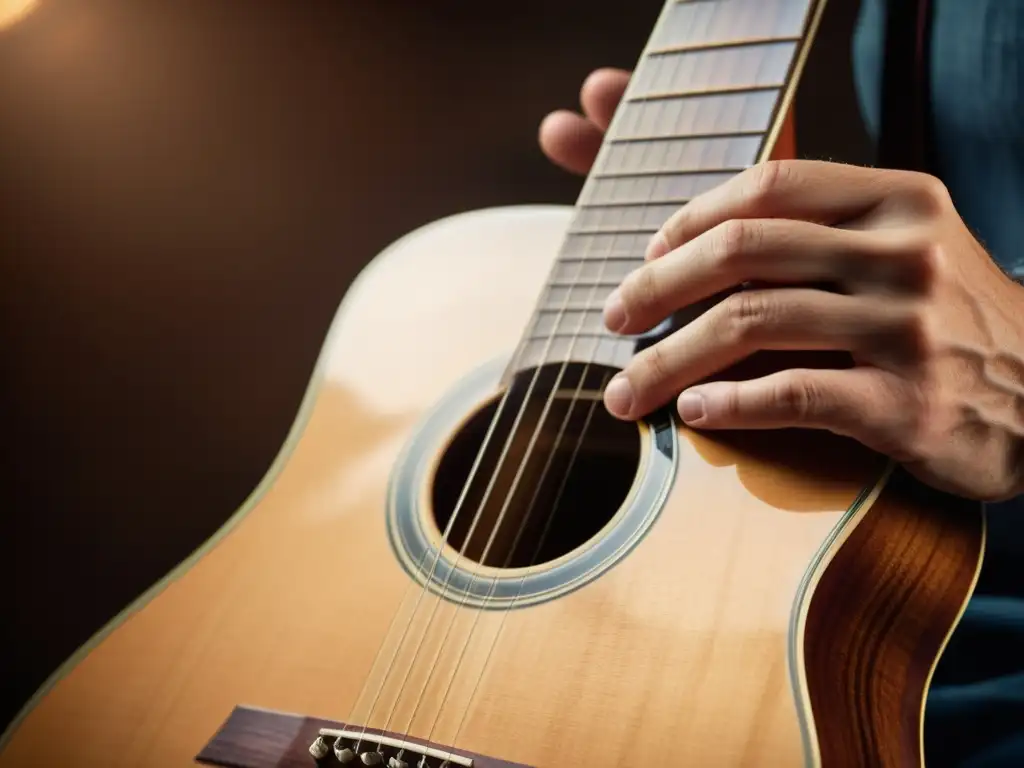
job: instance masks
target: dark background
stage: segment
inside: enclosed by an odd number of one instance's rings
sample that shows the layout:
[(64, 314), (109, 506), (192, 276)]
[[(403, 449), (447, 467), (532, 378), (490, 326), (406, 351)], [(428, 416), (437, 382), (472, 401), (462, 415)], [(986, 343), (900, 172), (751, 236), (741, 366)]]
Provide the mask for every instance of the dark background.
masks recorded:
[[(593, 67), (634, 64), (662, 0), (520, 0), (516, 3), (360, 0), (42, 0), (31, 14), (0, 33), (0, 274), (2, 471), (0, 475), (1, 727), (54, 668), (99, 627), (202, 542), (239, 506), (271, 462), (295, 414), (330, 319), (355, 274), (391, 240), (435, 218), (478, 207), (533, 202), (572, 203), (580, 182), (549, 166), (535, 145), (536, 126), (547, 110), (575, 105), (580, 82)], [(849, 32), (856, 2), (832, 0), (797, 101), (800, 154), (861, 162), (868, 158), (849, 83)]]

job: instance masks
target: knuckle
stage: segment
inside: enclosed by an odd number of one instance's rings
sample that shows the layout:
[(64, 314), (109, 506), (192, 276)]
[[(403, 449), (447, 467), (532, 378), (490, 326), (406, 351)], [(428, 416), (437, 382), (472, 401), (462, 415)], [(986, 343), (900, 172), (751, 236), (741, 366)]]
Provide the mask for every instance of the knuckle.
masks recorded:
[(714, 256), (718, 261), (726, 263), (734, 261), (742, 257), (748, 246), (750, 231), (749, 223), (744, 220), (728, 220), (716, 226), (714, 230), (712, 251)]
[(808, 422), (819, 412), (823, 399), (809, 380), (795, 375), (781, 378), (771, 395), (774, 400), (774, 410), (780, 413), (782, 417), (795, 423)]
[(723, 302), (724, 310), (727, 321), (727, 331), (725, 335), (732, 340), (738, 342), (749, 340), (754, 337), (766, 326), (770, 323), (773, 315), (773, 305), (765, 293), (758, 291), (741, 291), (730, 296)]
[(749, 194), (754, 201), (762, 201), (772, 197), (790, 172), (790, 167), (786, 161), (770, 160), (759, 164), (750, 169), (751, 178)]
[(888, 279), (902, 290), (915, 294), (926, 294), (931, 292), (947, 273), (949, 266), (949, 261), (946, 249), (942, 244), (937, 242), (929, 226), (912, 230), (891, 242), (893, 249), (882, 263), (887, 270)]
[(752, 219), (726, 221), (722, 226), (721, 241), (719, 252), (719, 257), (724, 267), (739, 269), (761, 249), (765, 236), (765, 227), (763, 221)]
[(925, 212), (929, 214), (936, 214), (947, 209), (951, 202), (951, 197), (948, 189), (942, 181), (933, 175), (919, 172), (911, 172), (911, 194), (914, 202)]
[(941, 244), (928, 240), (918, 245), (913, 254), (913, 264), (919, 284), (922, 290), (927, 291), (931, 290), (947, 271), (948, 255), (946, 250)]

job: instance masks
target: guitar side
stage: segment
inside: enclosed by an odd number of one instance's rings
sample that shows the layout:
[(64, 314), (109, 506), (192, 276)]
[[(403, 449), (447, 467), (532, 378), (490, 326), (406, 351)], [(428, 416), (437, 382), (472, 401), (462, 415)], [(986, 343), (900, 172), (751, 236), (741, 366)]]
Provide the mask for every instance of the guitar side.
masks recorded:
[[(983, 519), (977, 511), (919, 491), (871, 453), (829, 435), (770, 434), (716, 437), (673, 428), (673, 474), (656, 519), (602, 575), (527, 608), (478, 612), (425, 593), (423, 613), (412, 610), (417, 587), (389, 542), (386, 518), (394, 471), (440, 400), (514, 349), (569, 221), (569, 208), (527, 207), (477, 212), (445, 220), (405, 237), (376, 260), (351, 289), (328, 336), (313, 385), (282, 453), (253, 497), (212, 540), (93, 639), (48, 682), (3, 737), (0, 768), (51, 766), (70, 759), (83, 766), (187, 766), (238, 704), (344, 720), (376, 693), (369, 723), (529, 765), (800, 765), (899, 764), (919, 762), (921, 715), (928, 677), (973, 588), (983, 548)], [(383, 675), (373, 664), (382, 645), (407, 675)], [(395, 615), (417, 641), (405, 650), (390, 629)], [(466, 415), (492, 395), (482, 392), (460, 401)]]

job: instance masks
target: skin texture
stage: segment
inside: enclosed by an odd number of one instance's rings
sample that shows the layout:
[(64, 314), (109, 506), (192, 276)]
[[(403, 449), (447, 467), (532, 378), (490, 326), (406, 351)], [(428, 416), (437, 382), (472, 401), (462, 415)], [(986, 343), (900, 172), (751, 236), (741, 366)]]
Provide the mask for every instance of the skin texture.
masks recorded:
[[(604, 306), (607, 329), (627, 335), (646, 331), (675, 312), (722, 292), (746, 285), (661, 342), (640, 353), (607, 387), (604, 404), (618, 418), (634, 419), (675, 398), (683, 421), (699, 429), (771, 429), (798, 427), (821, 429), (850, 437), (897, 460), (925, 483), (975, 500), (996, 501), (1024, 494), (1024, 289), (1003, 273), (966, 227), (940, 180), (926, 174), (808, 161), (782, 161), (760, 164), (680, 208), (651, 240), (645, 265), (627, 277)], [(594, 72), (581, 88), (582, 114), (560, 111), (545, 117), (538, 136), (542, 149), (557, 165), (576, 173), (587, 173), (628, 80), (628, 72), (607, 69)], [(700, 382), (761, 350), (829, 350), (849, 353), (856, 364), (846, 369), (787, 369), (753, 380)]]

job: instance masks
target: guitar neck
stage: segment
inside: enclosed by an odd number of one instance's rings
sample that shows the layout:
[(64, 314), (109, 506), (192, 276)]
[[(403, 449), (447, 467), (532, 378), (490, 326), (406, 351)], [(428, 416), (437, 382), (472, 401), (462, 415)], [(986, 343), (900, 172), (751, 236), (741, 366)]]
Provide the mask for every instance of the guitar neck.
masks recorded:
[(648, 239), (681, 204), (770, 156), (823, 9), (825, 0), (668, 0), (644, 50), (579, 197), (567, 236), (507, 376), (547, 361), (589, 361), (621, 368), (635, 351), (635, 340), (613, 337), (603, 329), (602, 304), (617, 284), (641, 264)]

